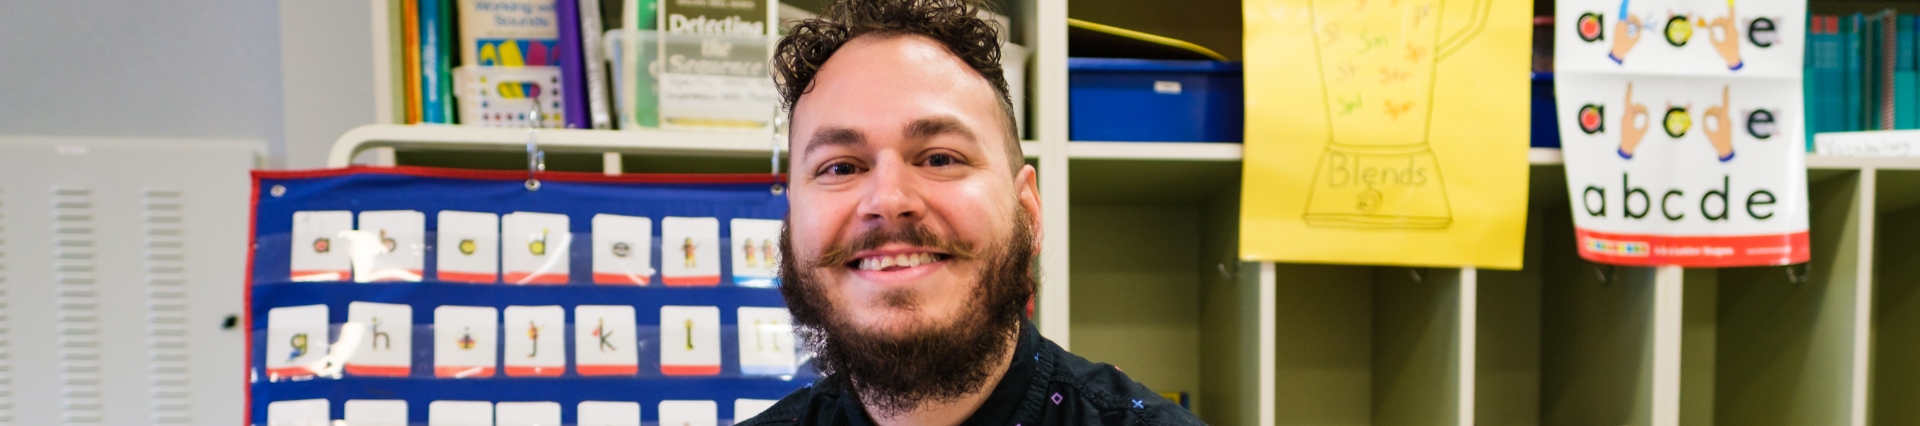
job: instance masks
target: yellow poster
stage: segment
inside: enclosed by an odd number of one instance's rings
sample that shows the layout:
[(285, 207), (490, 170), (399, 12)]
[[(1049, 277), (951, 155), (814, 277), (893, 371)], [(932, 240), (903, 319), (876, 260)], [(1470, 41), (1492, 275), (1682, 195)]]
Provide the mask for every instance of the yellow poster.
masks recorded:
[(1527, 203), (1532, 2), (1515, 0), (1247, 0), (1243, 2), (1245, 21), (1246, 132), (1241, 223), (1241, 256), (1251, 260), (1311, 263), (1377, 264), (1518, 269), (1521, 265)]

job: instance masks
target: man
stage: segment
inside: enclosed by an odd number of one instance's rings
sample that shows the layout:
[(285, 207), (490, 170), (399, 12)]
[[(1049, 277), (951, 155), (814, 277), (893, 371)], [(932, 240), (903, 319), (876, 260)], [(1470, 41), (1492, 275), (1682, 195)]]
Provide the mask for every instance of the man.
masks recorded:
[(1031, 268), (1042, 229), (1034, 168), (1023, 162), (999, 59), (997, 32), (968, 0), (839, 0), (819, 18), (798, 23), (779, 44), (772, 64), (791, 118), (791, 211), (780, 245), (782, 293), (823, 379), (788, 396), (744, 425), (1023, 425), (1068, 424), (1164, 425), (1200, 423), (1192, 414), (1146, 389), (1109, 364), (1093, 364), (1042, 338), (1022, 314), (1036, 287)]

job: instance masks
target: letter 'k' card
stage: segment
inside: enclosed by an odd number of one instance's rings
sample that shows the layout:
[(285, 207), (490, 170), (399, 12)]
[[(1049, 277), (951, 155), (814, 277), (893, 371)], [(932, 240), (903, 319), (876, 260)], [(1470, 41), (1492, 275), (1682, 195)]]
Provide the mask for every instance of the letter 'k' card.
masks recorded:
[(617, 305), (582, 305), (575, 308), (575, 355), (577, 372), (584, 376), (631, 376), (638, 373), (638, 351), (636, 335), (635, 311), (632, 306)]

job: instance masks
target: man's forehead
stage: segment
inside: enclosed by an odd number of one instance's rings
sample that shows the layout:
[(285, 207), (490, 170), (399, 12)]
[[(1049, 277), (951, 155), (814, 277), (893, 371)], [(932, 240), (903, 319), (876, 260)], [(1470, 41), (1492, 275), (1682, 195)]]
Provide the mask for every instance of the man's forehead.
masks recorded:
[[(942, 130), (959, 129), (969, 136), (991, 138), (999, 133), (989, 129), (1001, 122), (997, 94), (984, 78), (934, 40), (920, 35), (862, 35), (843, 46), (823, 65), (805, 93), (795, 103), (790, 148), (799, 154), (808, 148), (807, 143), (816, 136), (833, 136), (833, 141), (844, 141), (849, 136), (868, 138), (909, 136), (916, 129), (937, 128)], [(992, 139), (975, 139), (985, 144)]]

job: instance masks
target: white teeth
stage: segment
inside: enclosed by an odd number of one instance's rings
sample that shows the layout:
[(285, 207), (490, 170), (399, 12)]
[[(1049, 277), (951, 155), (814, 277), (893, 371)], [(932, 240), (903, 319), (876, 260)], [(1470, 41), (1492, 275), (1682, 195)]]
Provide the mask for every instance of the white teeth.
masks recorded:
[(856, 269), (877, 271), (896, 266), (910, 268), (935, 262), (938, 258), (930, 253), (915, 253), (913, 254), (902, 254), (891, 256), (884, 256), (864, 258), (858, 261)]

